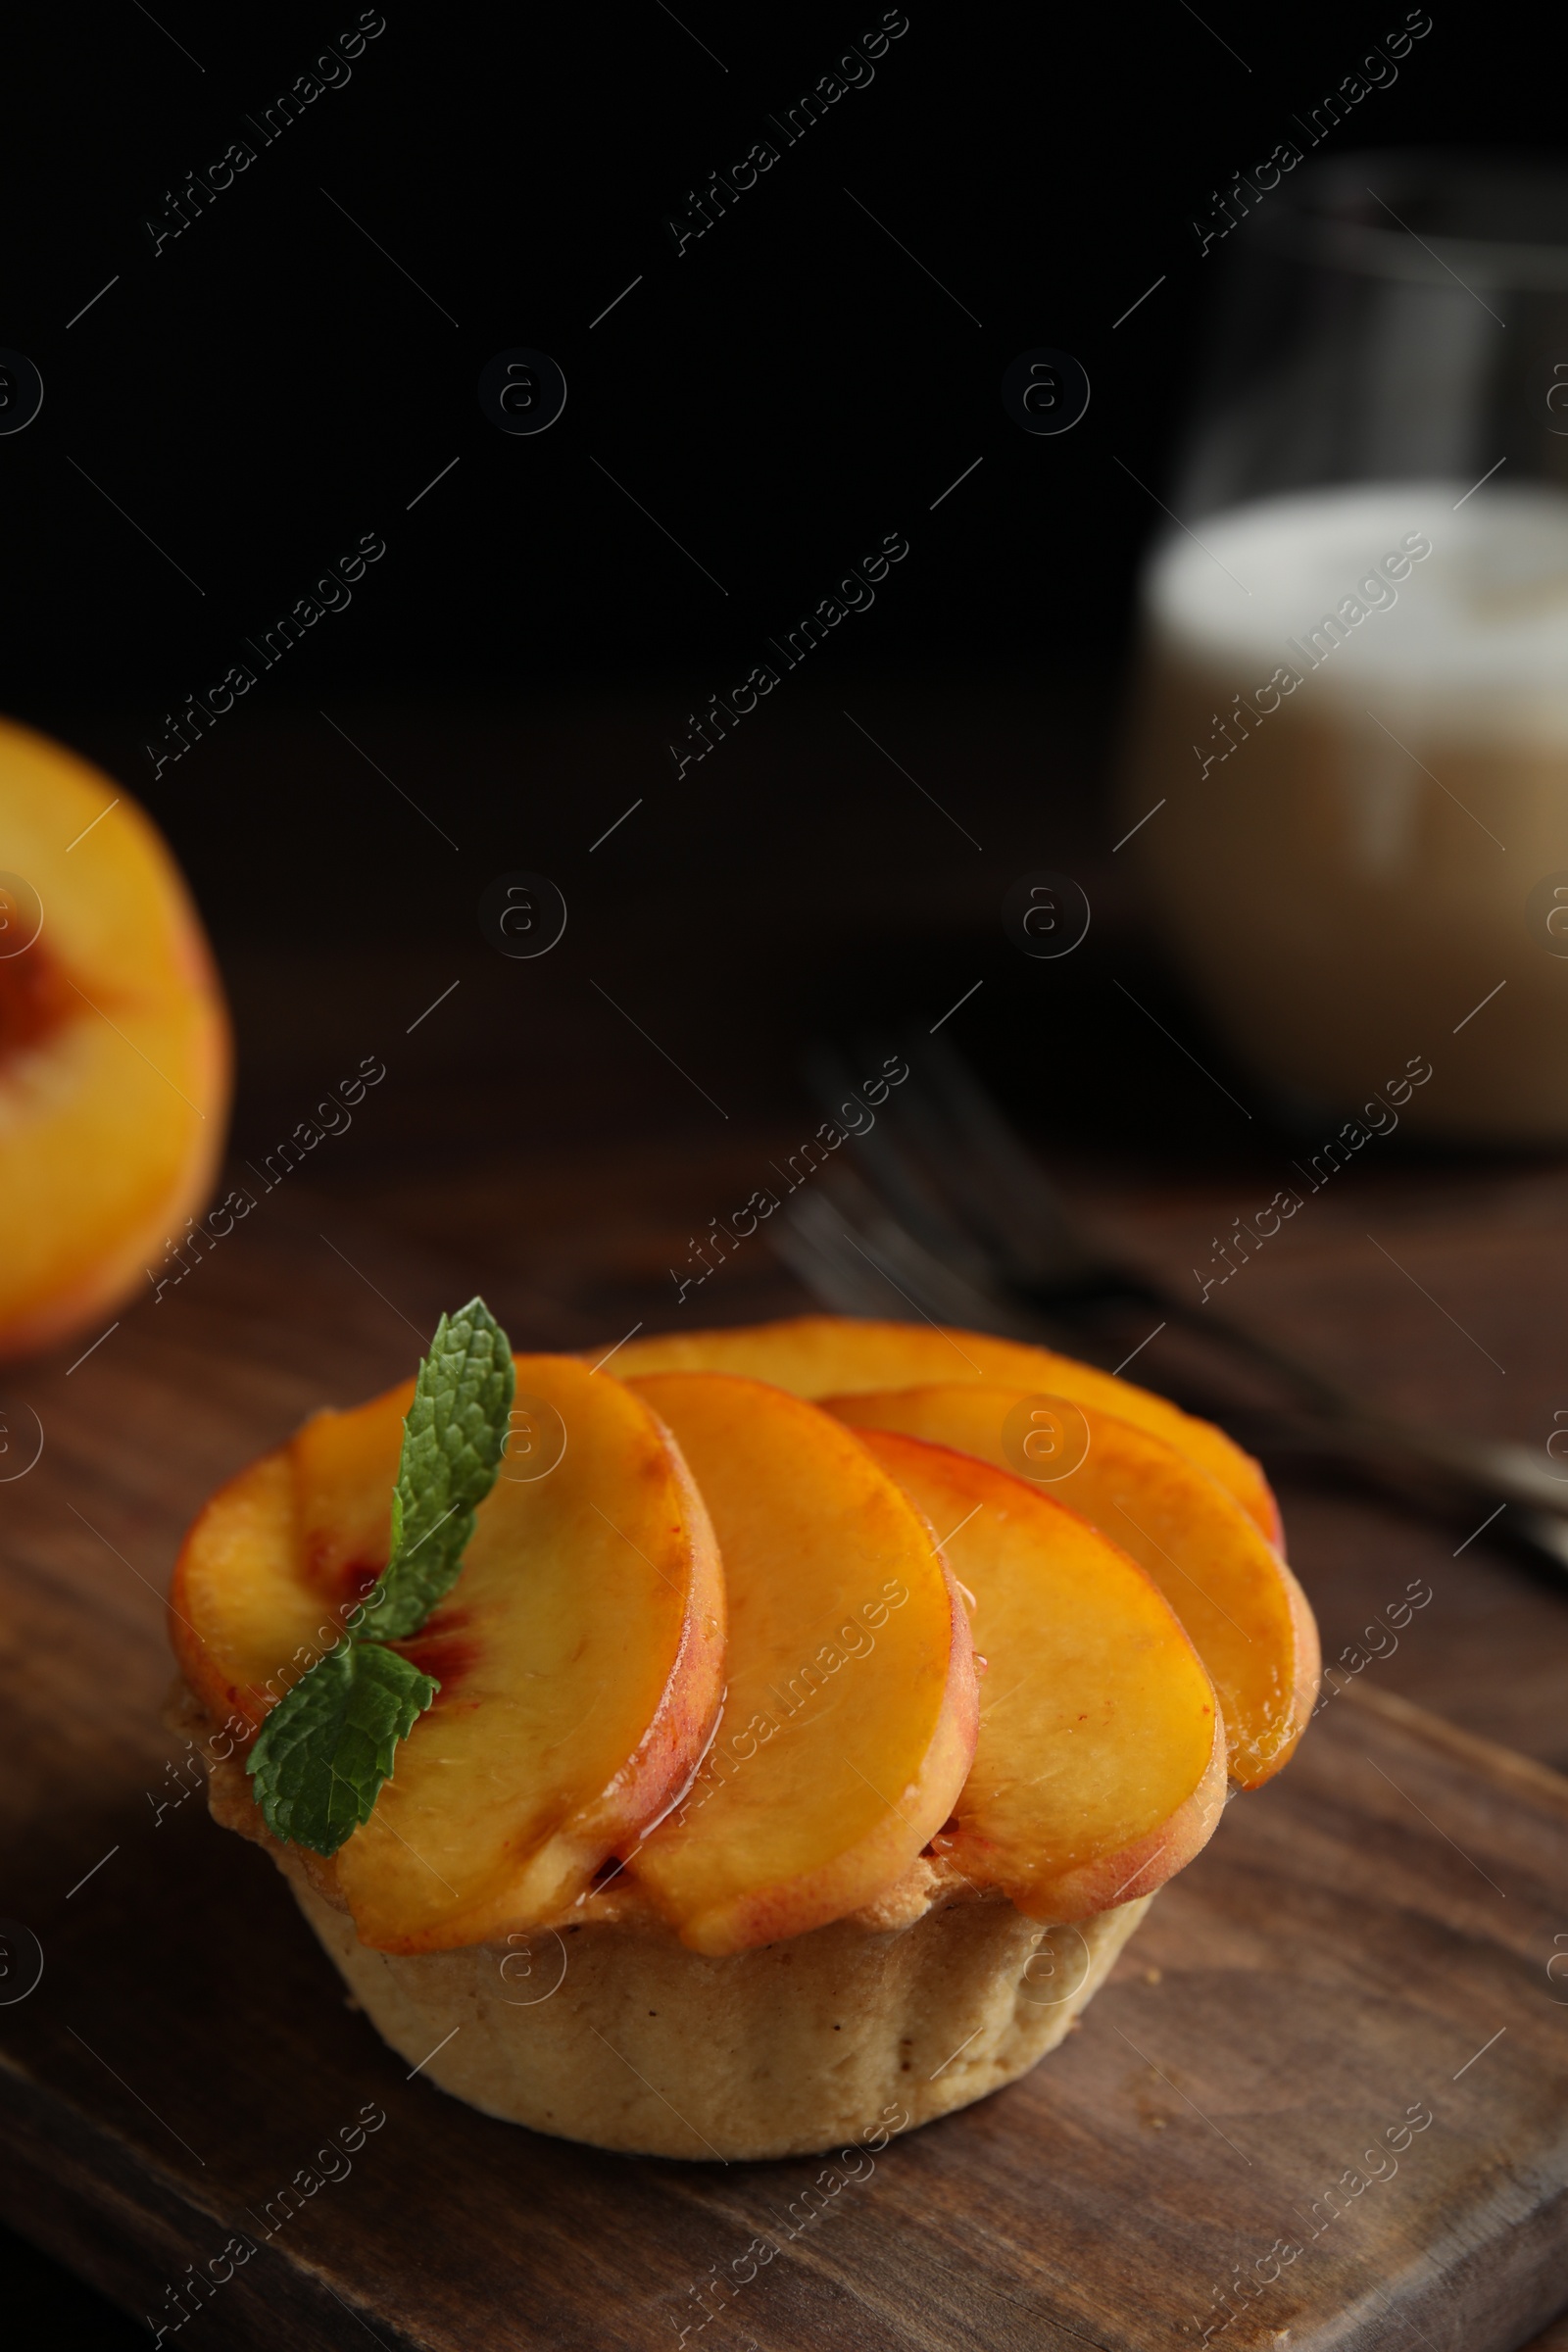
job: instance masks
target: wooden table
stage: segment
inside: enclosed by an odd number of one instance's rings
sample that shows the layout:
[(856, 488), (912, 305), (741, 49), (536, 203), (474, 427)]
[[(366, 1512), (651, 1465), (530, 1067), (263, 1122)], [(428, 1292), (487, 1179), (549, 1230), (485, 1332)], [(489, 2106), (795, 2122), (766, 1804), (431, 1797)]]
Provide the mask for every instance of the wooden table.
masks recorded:
[[(810, 2168), (717, 2169), (630, 2164), (514, 2133), (413, 2084), (357, 2018), (263, 1859), (207, 1823), (199, 1794), (161, 1816), (181, 1753), (156, 1712), (168, 1673), (159, 1603), (176, 1535), (212, 1485), (319, 1403), (345, 1401), (406, 1372), (438, 1310), (481, 1286), (519, 1345), (574, 1346), (672, 1317), (668, 1264), (790, 1131), (755, 1125), (719, 1140), (677, 1129), (618, 1155), (594, 1145), (495, 1151), (432, 1171), (415, 1145), (359, 1151), (279, 1192), (177, 1292), (136, 1307), (85, 1364), (66, 1354), (11, 1383), (46, 1432), (39, 1467), (5, 1491), (3, 1907), (42, 1940), (44, 1982), (0, 2015), (0, 2127), (10, 2155), (0, 2208), (17, 2227), (143, 2314), (368, 2098), (389, 2116), (356, 2170), (197, 2322), (192, 2340), (427, 2346), (664, 2343), (690, 2319), (690, 2289), (782, 2206)], [(1413, 1580), (1433, 1593), (1387, 1661), (1365, 1667), (1275, 1788), (1235, 1807), (1208, 1853), (1159, 1901), (1080, 2033), (1025, 2084), (891, 2151), (821, 2232), (793, 2241), (727, 2325), (739, 2346), (1152, 2345), (1192, 2340), (1233, 2260), (1254, 2261), (1389, 2119), (1424, 2098), (1437, 2119), (1400, 2176), (1285, 2273), (1238, 2344), (1513, 2346), (1548, 2318), (1561, 2247), (1568, 2031), (1545, 1968), (1568, 1922), (1568, 1785), (1472, 1743), (1495, 1740), (1548, 1767), (1568, 1764), (1568, 1592), (1498, 1544), (1296, 1471), (1280, 1482), (1294, 1553), (1334, 1655)], [(1389, 1163), (1251, 1266), (1233, 1306), (1406, 1406), (1543, 1443), (1551, 1426), (1568, 1295), (1568, 1183), (1551, 1167), (1436, 1172)], [(1124, 1245), (1178, 1272), (1250, 1198), (1233, 1179), (1149, 1186), (1063, 1157), (1061, 1171)], [(710, 1286), (713, 1320), (789, 1310), (801, 1296), (760, 1247)], [(1150, 1348), (1149, 1376), (1196, 1375)], [(1400, 1710), (1409, 1700), (1446, 1716), (1451, 1734)]]

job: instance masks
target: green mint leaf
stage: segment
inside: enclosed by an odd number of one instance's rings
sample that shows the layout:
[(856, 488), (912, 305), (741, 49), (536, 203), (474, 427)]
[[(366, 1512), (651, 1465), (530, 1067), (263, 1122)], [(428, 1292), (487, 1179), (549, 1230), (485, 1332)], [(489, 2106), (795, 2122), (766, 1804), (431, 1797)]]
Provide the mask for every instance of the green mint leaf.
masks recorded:
[(323, 1656), (269, 1714), (252, 1746), (248, 1766), (256, 1800), (272, 1835), (329, 1856), (370, 1817), (380, 1788), (393, 1773), (396, 1748), (437, 1694), (439, 1683), (384, 1644), (414, 1636), (457, 1579), (478, 1506), (494, 1484), (510, 1424), (514, 1379), (509, 1340), (477, 1297), (454, 1317), (443, 1316), (419, 1372), (408, 1416), (392, 1508), (392, 1544), (388, 1567), (346, 1624), (348, 1639)]
[(455, 1581), (474, 1525), (474, 1512), (494, 1484), (509, 1427), (514, 1381), (509, 1341), (477, 1297), (454, 1317), (443, 1316), (419, 1372), (409, 1411), (393, 1506), (392, 1551), (388, 1566), (350, 1625), (355, 1636), (388, 1642), (413, 1636)]
[(252, 1746), (248, 1763), (255, 1798), (270, 1831), (277, 1837), (329, 1856), (369, 1817), (383, 1783), (392, 1776), (396, 1746), (433, 1700), (440, 1686), (402, 1655), (374, 1643), (344, 1641), (303, 1676), (269, 1714)]

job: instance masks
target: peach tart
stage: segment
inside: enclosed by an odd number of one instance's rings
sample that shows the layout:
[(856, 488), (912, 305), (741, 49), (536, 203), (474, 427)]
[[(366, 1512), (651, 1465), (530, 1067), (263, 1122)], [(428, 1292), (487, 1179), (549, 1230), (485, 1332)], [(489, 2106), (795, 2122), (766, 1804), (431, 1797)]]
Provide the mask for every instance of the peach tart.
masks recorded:
[(212, 1497), (184, 1540), (170, 1603), (183, 1724), (201, 1733), (215, 1818), (268, 1848), (360, 2006), (407, 2063), (488, 2114), (615, 2150), (724, 2161), (806, 2153), (953, 2111), (1015, 2080), (1063, 2038), (1161, 1885), (1203, 1847), (1232, 1788), (1252, 1787), (1284, 1764), (1311, 1710), (1318, 1662), (1311, 1615), (1278, 1548), (1278, 1519), (1260, 1471), (1216, 1430), (1071, 1359), (972, 1334), (821, 1318), (630, 1344), (600, 1369), (570, 1355), (515, 1355), (478, 1299), (440, 1326), (416, 1380), (348, 1411), (320, 1413)]

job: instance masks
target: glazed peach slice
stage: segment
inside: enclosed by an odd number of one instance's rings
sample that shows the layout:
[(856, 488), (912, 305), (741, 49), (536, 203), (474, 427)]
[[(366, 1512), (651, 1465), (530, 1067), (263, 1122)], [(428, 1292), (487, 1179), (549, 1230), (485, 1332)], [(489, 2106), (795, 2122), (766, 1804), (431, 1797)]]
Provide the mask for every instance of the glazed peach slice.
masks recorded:
[(1022, 1481), (972, 1456), (906, 1436), (866, 1429), (860, 1440), (942, 1535), (952, 1573), (973, 1598), (972, 1637), (988, 1667), (979, 1687), (979, 1732), (973, 1765), (956, 1807), (956, 1823), (936, 1848), (976, 1885), (999, 1886), (1030, 1918), (1068, 1922), (1152, 1892), (1190, 1861), (1208, 1838), (1224, 1808), (1226, 1742), (1213, 1689), (1192, 1642), (1154, 1583), (1122, 1551), (1071, 1511)]
[(231, 1066), (228, 1023), (205, 937), (180, 875), (162, 838), (128, 793), (48, 739), (0, 720), (0, 1207), (6, 1242), (0, 1252), (0, 1357), (45, 1347), (100, 1322), (135, 1288), (206, 1198), (223, 1147)]
[[(723, 1576), (709, 1515), (668, 1433), (645, 1400), (570, 1357), (515, 1357), (518, 1407), (555, 1420), (565, 1449), (504, 1458), (450, 1594), (416, 1637), (395, 1645), (442, 1684), (438, 1697), (404, 1741), (370, 1817), (329, 1865), (364, 1944), (392, 1952), (437, 1951), (479, 1942), (555, 1919), (588, 1888), (597, 1868), (673, 1802), (701, 1760), (719, 1707), (724, 1639)], [(408, 1385), (350, 1413), (318, 1415), (289, 1446), (257, 1462), (211, 1501), (185, 1541), (172, 1593), (172, 1640), (188, 1681), (213, 1715), (258, 1721), (330, 1641), (385, 1559)]]
[[(1088, 1448), (1077, 1468), (1047, 1483), (1045, 1490), (1128, 1551), (1158, 1586), (1193, 1641), (1218, 1695), (1226, 1728), (1230, 1776), (1242, 1788), (1259, 1785), (1284, 1765), (1305, 1726), (1316, 1694), (1320, 1659), (1315, 1622), (1296, 1578), (1229, 1493), (1163, 1439), (1086, 1402), (1078, 1402)], [(957, 1448), (1009, 1471), (1028, 1465), (1026, 1422), (1040, 1402), (1038, 1391), (972, 1382), (954, 1383), (828, 1398), (825, 1407), (853, 1426), (892, 1430)]]
[(965, 1616), (928, 1526), (872, 1455), (828, 1415), (779, 1390), (729, 1374), (658, 1375), (630, 1384), (671, 1429), (710, 1508), (722, 1550), (729, 1606), (726, 1702), (718, 1737), (685, 1801), (637, 1850), (629, 1866), (690, 1949), (723, 1955), (804, 1933), (858, 1909), (902, 1876), (949, 1815), (970, 1766), (976, 1735), (975, 1675)]
[(812, 1399), (849, 1393), (968, 1380), (1020, 1385), (1102, 1408), (1161, 1438), (1227, 1487), (1271, 1544), (1282, 1541), (1277, 1505), (1259, 1465), (1220, 1430), (1134, 1384), (1043, 1348), (961, 1329), (812, 1314), (753, 1326), (656, 1335), (627, 1343), (614, 1358), (617, 1376), (626, 1379), (660, 1370), (717, 1369), (761, 1379)]

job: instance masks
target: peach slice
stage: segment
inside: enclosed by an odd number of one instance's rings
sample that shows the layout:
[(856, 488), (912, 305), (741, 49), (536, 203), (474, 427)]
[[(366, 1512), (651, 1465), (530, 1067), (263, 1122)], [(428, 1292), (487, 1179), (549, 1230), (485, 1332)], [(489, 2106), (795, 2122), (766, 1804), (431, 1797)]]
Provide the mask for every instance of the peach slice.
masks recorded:
[[(1089, 1447), (1077, 1469), (1049, 1483), (1048, 1492), (1126, 1549), (1156, 1583), (1191, 1637), (1218, 1694), (1227, 1732), (1230, 1777), (1244, 1788), (1268, 1780), (1287, 1761), (1309, 1718), (1317, 1688), (1320, 1659), (1314, 1619), (1297, 1581), (1231, 1494), (1163, 1439), (1084, 1401), (1079, 1403)], [(1003, 1469), (1018, 1470), (1017, 1417), (1033, 1405), (1039, 1392), (973, 1381), (827, 1398), (825, 1408), (856, 1427), (893, 1430), (968, 1452)]]
[[(721, 1694), (725, 1612), (721, 1566), (709, 1516), (668, 1432), (642, 1398), (568, 1357), (515, 1357), (518, 1397), (539, 1397), (564, 1425), (566, 1446), (546, 1476), (519, 1475), (509, 1456), (478, 1516), (457, 1585), (417, 1636), (396, 1645), (443, 1686), (398, 1751), (394, 1776), (331, 1865), (363, 1943), (390, 1952), (443, 1951), (554, 1919), (587, 1889), (598, 1867), (666, 1809), (690, 1779), (710, 1737)], [(171, 1606), (173, 1644), (187, 1679), (212, 1715), (257, 1722), (329, 1642), (387, 1556), (391, 1503), (409, 1384), (350, 1413), (318, 1415), (289, 1446), (262, 1459), (216, 1495), (190, 1530), (176, 1568)]]
[(1226, 1741), (1212, 1686), (1192, 1642), (1152, 1578), (1071, 1510), (1018, 1479), (967, 1454), (891, 1432), (864, 1429), (860, 1440), (943, 1536), (943, 1546), (956, 1580), (973, 1595), (972, 1637), (988, 1662), (979, 1692), (979, 1733), (973, 1765), (956, 1808), (956, 1826), (935, 1847), (976, 1885), (1000, 1886), (1032, 1919), (1067, 1922), (1151, 1893), (1189, 1862), (1207, 1839), (1224, 1809)]
[(405, 1419), (416, 1385), (412, 1378), (361, 1407), (314, 1414), (295, 1435), (292, 1446), (305, 1579), (341, 1615), (363, 1595), (387, 1563), (390, 1544), (390, 1497), (398, 1476)]
[(128, 794), (45, 737), (0, 720), (0, 1200), (6, 1239), (0, 1257), (0, 1357), (50, 1346), (101, 1320), (133, 1290), (208, 1193), (223, 1147), (230, 1079), (229, 1028), (207, 944), (180, 875), (159, 833)]
[(719, 1735), (684, 1803), (638, 1848), (630, 1867), (690, 1949), (718, 1956), (804, 1933), (857, 1910), (902, 1876), (949, 1815), (968, 1771), (976, 1739), (976, 1685), (966, 1619), (929, 1527), (864, 1446), (816, 1407), (758, 1382), (720, 1373), (649, 1376), (631, 1385), (671, 1429), (710, 1508), (722, 1549), (729, 1607), (726, 1703)]
[(710, 1369), (749, 1375), (809, 1397), (965, 1380), (1015, 1384), (1102, 1408), (1161, 1438), (1227, 1487), (1271, 1544), (1282, 1542), (1277, 1505), (1259, 1465), (1220, 1430), (1139, 1386), (1043, 1348), (961, 1329), (812, 1314), (753, 1326), (660, 1334), (627, 1343), (615, 1355), (615, 1375), (624, 1379), (662, 1370)]

